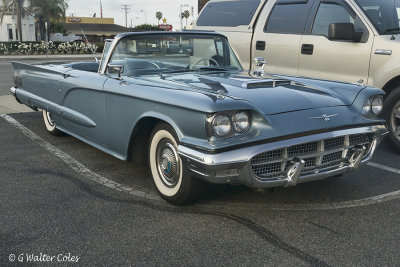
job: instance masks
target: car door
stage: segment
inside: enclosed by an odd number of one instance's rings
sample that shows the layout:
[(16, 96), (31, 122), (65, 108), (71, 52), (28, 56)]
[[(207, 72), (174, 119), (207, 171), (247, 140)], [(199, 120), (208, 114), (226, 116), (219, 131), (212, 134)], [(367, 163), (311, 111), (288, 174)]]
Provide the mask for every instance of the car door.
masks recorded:
[(73, 69), (64, 75), (65, 78), (61, 81), (63, 90), (65, 90), (63, 94), (62, 111), (61, 109), (63, 123), (66, 129), (90, 141), (103, 146), (107, 143), (106, 140), (105, 109), (105, 97), (103, 89), (103, 86), (108, 77), (105, 76), (98, 73)]
[(313, 0), (278, 0), (276, 1), (268, 1), (264, 7), (258, 20), (254, 34), (252, 47), (253, 57), (264, 57), (267, 62), (267, 64), (264, 70), (268, 73), (273, 73), (297, 76), (298, 72), (298, 64), (301, 36), (304, 30), (308, 14), (312, 4)]
[[(315, 7), (308, 20), (305, 32), (301, 40), (301, 48), (299, 56), (299, 76), (311, 77), (320, 79), (335, 80), (346, 82), (367, 84), (371, 50), (373, 42), (373, 34), (351, 6), (344, 1), (340, 0), (321, 0)], [(362, 38), (359, 42), (340, 40), (330, 40), (328, 37), (329, 25), (333, 23), (353, 23), (355, 31), (363, 32)]]

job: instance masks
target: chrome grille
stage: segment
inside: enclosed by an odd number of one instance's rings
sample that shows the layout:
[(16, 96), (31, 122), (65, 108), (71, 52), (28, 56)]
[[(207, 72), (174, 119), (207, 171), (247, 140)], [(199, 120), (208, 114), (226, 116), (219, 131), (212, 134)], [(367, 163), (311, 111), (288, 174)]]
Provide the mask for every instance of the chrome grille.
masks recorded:
[(303, 159), (305, 162), (301, 175), (305, 175), (309, 173), (326, 171), (341, 167), (345, 164), (349, 156), (349, 150), (358, 145), (365, 145), (367, 153), (374, 138), (374, 133), (368, 133), (366, 134), (359, 134), (342, 136), (294, 145), (260, 153), (252, 158), (251, 161), (252, 170), (255, 176), (260, 179), (283, 179), (289, 167), (291, 161), (296, 158)]
[(298, 156), (307, 154), (315, 152), (317, 152), (318, 146), (318, 142), (312, 142), (310, 143), (309, 143), (297, 145), (287, 148), (288, 157)]
[(336, 149), (342, 147), (345, 141), (345, 137), (344, 136), (340, 136), (340, 137), (333, 138), (324, 140), (324, 149), (327, 150), (331, 150)]

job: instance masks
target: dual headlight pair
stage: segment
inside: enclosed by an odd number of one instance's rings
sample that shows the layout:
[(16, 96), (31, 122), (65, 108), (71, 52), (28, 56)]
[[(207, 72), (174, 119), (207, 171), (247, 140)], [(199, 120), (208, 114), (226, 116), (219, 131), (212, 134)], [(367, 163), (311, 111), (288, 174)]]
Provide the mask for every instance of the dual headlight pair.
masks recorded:
[(223, 137), (227, 137), (231, 136), (235, 134), (241, 134), (246, 132), (250, 128), (251, 122), (251, 118), (249, 112), (245, 111), (230, 111), (218, 113), (211, 115), (207, 118), (207, 129), (209, 136)]
[(383, 96), (379, 95), (380, 96), (375, 96), (371, 98), (368, 99), (365, 103), (362, 109), (362, 115), (368, 117), (375, 117), (379, 115), (382, 112), (383, 108)]

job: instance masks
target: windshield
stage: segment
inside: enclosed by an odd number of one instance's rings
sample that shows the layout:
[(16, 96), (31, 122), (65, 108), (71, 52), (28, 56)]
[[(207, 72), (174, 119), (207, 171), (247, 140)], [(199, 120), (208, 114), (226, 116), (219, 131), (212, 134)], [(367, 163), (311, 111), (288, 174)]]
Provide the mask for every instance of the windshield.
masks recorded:
[(217, 35), (201, 34), (167, 33), (165, 34), (145, 34), (128, 36), (120, 40), (113, 52), (113, 54), (109, 63), (113, 65), (123, 65), (122, 76), (130, 76), (171, 73), (176, 73), (190, 71), (224, 71), (241, 70), (242, 68), (237, 58), (225, 38)]
[(356, 0), (357, 4), (361, 7), (376, 29), (380, 34), (396, 34), (400, 33), (400, 0)]

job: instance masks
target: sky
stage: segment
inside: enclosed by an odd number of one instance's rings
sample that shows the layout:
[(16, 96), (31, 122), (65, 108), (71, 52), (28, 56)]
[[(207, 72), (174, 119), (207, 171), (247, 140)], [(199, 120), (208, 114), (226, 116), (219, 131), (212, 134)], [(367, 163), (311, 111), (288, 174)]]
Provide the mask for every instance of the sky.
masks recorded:
[[(148, 24), (158, 24), (155, 15), (157, 11), (161, 11), (167, 20), (167, 24), (172, 24), (174, 30), (178, 30), (180, 27), (179, 12), (180, 14), (180, 4), (186, 4), (190, 7), (182, 7), (182, 11), (187, 10), (191, 11), (191, 7), (193, 6), (195, 15), (197, 14), (198, 4), (198, 0), (102, 0), (103, 13), (103, 17), (114, 18), (115, 24), (117, 24), (125, 26), (125, 14), (122, 5), (129, 5), (130, 9), (127, 16), (128, 27), (132, 24), (133, 26), (145, 23), (146, 16)], [(91, 17), (95, 12), (98, 17), (100, 17), (100, 0), (67, 0), (69, 7), (66, 15), (69, 16), (72, 14), (77, 17)], [(189, 25), (193, 19), (193, 17), (189, 17), (188, 24)], [(185, 19), (183, 21), (183, 27), (186, 24)]]

